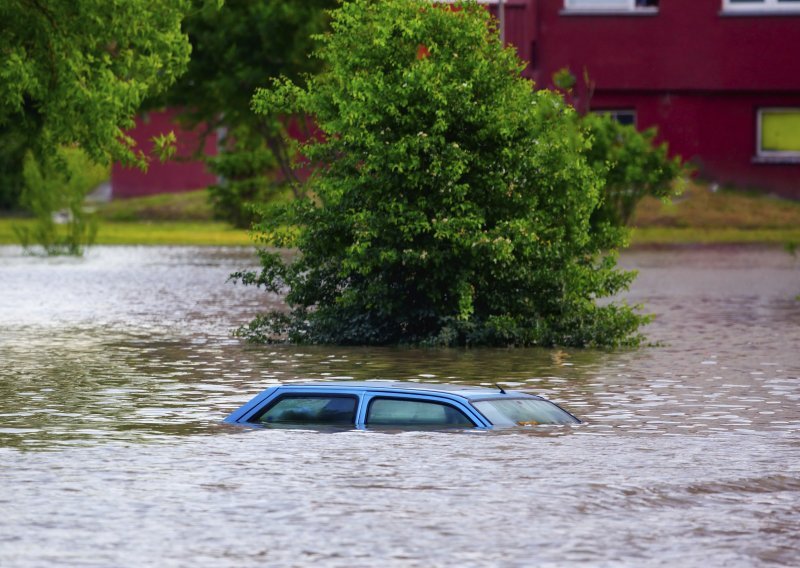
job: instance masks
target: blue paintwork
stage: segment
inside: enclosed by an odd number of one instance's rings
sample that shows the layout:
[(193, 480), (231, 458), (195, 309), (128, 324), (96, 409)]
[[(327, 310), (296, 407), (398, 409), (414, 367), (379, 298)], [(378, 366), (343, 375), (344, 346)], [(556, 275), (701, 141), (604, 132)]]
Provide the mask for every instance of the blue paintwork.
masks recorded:
[(509, 391), (474, 386), (445, 384), (428, 384), (409, 382), (375, 381), (349, 381), (337, 382), (291, 383), (267, 388), (229, 415), (223, 422), (253, 425), (249, 421), (276, 398), (288, 394), (334, 394), (355, 396), (359, 399), (354, 428), (365, 429), (366, 415), (370, 400), (375, 397), (397, 396), (402, 398), (447, 403), (457, 408), (474, 421), (477, 429), (492, 429), (496, 427), (470, 403), (477, 401), (499, 399), (516, 399), (525, 398), (545, 400), (541, 397), (521, 392)]

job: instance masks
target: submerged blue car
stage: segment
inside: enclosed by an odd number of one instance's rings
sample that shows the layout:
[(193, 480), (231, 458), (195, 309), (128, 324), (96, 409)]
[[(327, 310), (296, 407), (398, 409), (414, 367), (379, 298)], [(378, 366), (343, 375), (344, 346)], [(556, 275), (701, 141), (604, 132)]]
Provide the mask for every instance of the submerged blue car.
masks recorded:
[(463, 385), (427, 384), (408, 382), (366, 381), (362, 382), (324, 382), (287, 384), (268, 388), (228, 416), (224, 422), (255, 426), (272, 427), (419, 429), (488, 429), (545, 424), (573, 424), (581, 422), (575, 416), (544, 398), (526, 393)]

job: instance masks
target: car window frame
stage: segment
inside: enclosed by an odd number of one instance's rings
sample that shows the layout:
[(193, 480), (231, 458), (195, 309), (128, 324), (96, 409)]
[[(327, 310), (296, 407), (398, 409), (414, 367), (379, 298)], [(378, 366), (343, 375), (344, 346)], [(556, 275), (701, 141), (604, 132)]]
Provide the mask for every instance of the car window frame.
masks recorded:
[[(362, 401), (362, 410), (359, 416), (359, 424), (365, 429), (374, 428), (391, 429), (393, 425), (382, 424), (371, 428), (367, 420), (371, 406), (374, 400), (396, 400), (437, 404), (450, 407), (458, 411), (472, 423), (472, 427), (468, 428), (464, 427), (461, 429), (485, 428), (488, 421), (476, 415), (476, 410), (469, 405), (456, 400), (437, 396), (425, 395), (392, 393), (370, 392)], [(396, 425), (396, 427), (407, 427), (404, 425)], [(447, 425), (440, 425), (444, 430)], [(434, 424), (433, 429), (438, 428)]]
[[(264, 426), (265, 424), (258, 419), (282, 401), (288, 398), (346, 398), (353, 399), (355, 402), (352, 419), (347, 425), (353, 428), (357, 427), (360, 413), (361, 403), (361, 397), (354, 393), (329, 392), (319, 391), (311, 392), (289, 391), (277, 392), (274, 396), (266, 400), (247, 416), (242, 419), (244, 422), (254, 426)], [(324, 423), (307, 422), (309, 423), (297, 422), (298, 425), (307, 424), (313, 426), (320, 425)]]

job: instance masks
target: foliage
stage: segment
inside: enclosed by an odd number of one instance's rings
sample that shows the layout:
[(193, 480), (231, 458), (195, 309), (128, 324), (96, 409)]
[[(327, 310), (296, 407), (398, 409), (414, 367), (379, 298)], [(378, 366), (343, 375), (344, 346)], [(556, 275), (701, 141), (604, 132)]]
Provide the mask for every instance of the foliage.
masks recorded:
[(166, 103), (183, 107), (182, 120), (189, 125), (205, 124), (207, 134), (219, 131), (227, 132), (221, 145), (222, 154), (208, 162), (210, 169), (225, 180), (212, 190), (212, 198), (219, 217), (227, 219), (239, 226), (248, 226), (252, 220), (251, 206), (279, 194), (287, 184), (299, 192), (291, 165), (292, 153), (281, 135), (285, 125), (276, 117), (255, 116), (250, 109), (251, 94), (269, 78), (284, 76), (294, 79), (319, 70), (319, 61), (309, 57), (312, 35), (325, 30), (327, 19), (324, 10), (335, 5), (335, 0), (227, 0), (221, 8), (206, 7), (193, 11), (185, 22), (192, 47), (192, 56), (187, 72), (165, 98), (150, 101), (155, 105)]
[(560, 69), (554, 73), (552, 79), (554, 84), (557, 88), (566, 92), (570, 92), (575, 86), (577, 82), (576, 78), (569, 69), (565, 67)]
[(153, 136), (151, 140), (153, 144), (153, 153), (161, 162), (165, 162), (173, 158), (177, 151), (177, 138), (173, 130), (170, 132)]
[(566, 66), (553, 74), (552, 81), (574, 108), (578, 110), (580, 126), (585, 130), (591, 143), (587, 148), (586, 157), (597, 174), (605, 180), (601, 206), (593, 213), (592, 226), (607, 222), (620, 226), (627, 225), (642, 197), (649, 196), (665, 199), (682, 191), (682, 179), (686, 172), (680, 157), (669, 158), (667, 143), (656, 144), (657, 131), (655, 127), (640, 132), (633, 125), (624, 125), (606, 113), (588, 111), (596, 84), (591, 80), (588, 70), (584, 68), (582, 89), (577, 89), (577, 78)]
[(582, 117), (581, 121), (591, 141), (586, 153), (588, 161), (599, 175), (605, 177), (605, 186), (601, 205), (593, 215), (593, 225), (609, 222), (616, 225), (628, 224), (640, 200), (645, 196), (665, 198), (676, 193), (676, 184), (683, 171), (680, 157), (669, 158), (666, 143), (656, 144), (655, 140), (657, 133), (654, 127), (641, 132), (631, 125), (624, 125), (606, 114), (589, 113)]
[(123, 134), (123, 129), (132, 126), (132, 117), (145, 97), (168, 87), (184, 69), (189, 57), (189, 42), (179, 26), (189, 3), (185, 0), (129, 0), (111, 3), (100, 0), (50, 0), (46, 1), (8, 0), (0, 3), (0, 54), (0, 125), (4, 139), (9, 135), (20, 141), (24, 148), (0, 146), (0, 162), (4, 176), (10, 175), (19, 181), (25, 153), (31, 150), (35, 160), (43, 164), (63, 146), (79, 145), (94, 161), (105, 163), (112, 159), (144, 166), (147, 158), (133, 148), (133, 141)]
[(7, 127), (0, 124), (0, 211), (17, 209), (19, 205), (19, 200), (24, 184), (21, 165), (24, 160), (25, 153), (30, 143), (29, 138), (24, 131)]
[(263, 143), (246, 144), (233, 142), (228, 146), (228, 150), (208, 160), (211, 169), (221, 178), (221, 182), (209, 188), (211, 201), (216, 219), (228, 221), (238, 228), (250, 228), (256, 219), (255, 204), (269, 201), (281, 188), (281, 184), (275, 183), (269, 174), (276, 169), (277, 165), (274, 155)]
[(637, 329), (646, 319), (627, 306), (595, 302), (625, 289), (635, 275), (616, 269), (613, 249), (624, 241), (625, 231), (602, 223), (591, 233), (588, 219), (598, 204), (601, 182), (584, 157), (587, 141), (575, 124), (574, 112), (556, 93), (535, 90), (520, 74), (522, 65), (512, 50), (501, 48), (494, 23), (484, 8), (474, 3), (451, 6), (416, 0), (353, 0), (333, 13), (332, 32), (322, 37), (318, 53), (326, 69), (300, 87), (284, 79), (269, 90), (259, 90), (254, 99), (254, 110), (269, 117), (299, 112), (313, 117), (323, 135), (305, 144), (303, 152), (317, 168), (309, 183), (315, 197), (272, 209), (260, 226), (264, 245), (296, 248), (300, 253), (288, 260), (266, 249), (261, 252), (262, 271), (237, 273), (234, 278), (286, 295), (290, 312), (262, 315), (240, 333), (256, 340), (359, 344), (418, 343), (448, 345), (614, 345), (638, 343)]
[[(24, 248), (30, 248), (33, 244), (40, 245), (47, 255), (81, 255), (84, 247), (93, 243), (97, 230), (95, 214), (86, 210), (84, 203), (87, 193), (108, 177), (108, 168), (94, 163), (79, 148), (61, 149), (56, 159), (40, 164), (30, 151), (25, 159), (23, 173), (25, 185), (21, 198), (21, 204), (35, 216), (36, 222), (33, 227), (21, 226), (14, 229)], [(62, 216), (62, 222), (57, 222), (55, 216)]]

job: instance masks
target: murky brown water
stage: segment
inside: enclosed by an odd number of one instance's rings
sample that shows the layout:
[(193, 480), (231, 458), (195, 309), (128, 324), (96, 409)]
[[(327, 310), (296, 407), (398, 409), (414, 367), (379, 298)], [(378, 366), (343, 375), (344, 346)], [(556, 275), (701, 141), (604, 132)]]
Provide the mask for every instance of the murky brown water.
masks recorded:
[[(246, 346), (228, 335), (231, 328), (247, 319), (265, 299), (260, 292), (223, 283), (231, 271), (254, 263), (248, 250), (234, 249), (97, 247), (83, 260), (26, 258), (15, 247), (0, 247), (0, 566), (325, 566), (482, 566), (797, 566), (800, 550), (800, 336), (800, 261), (779, 250), (715, 248), (628, 252), (622, 264), (642, 271), (628, 298), (659, 316), (646, 332), (659, 346), (632, 351), (355, 349)], [(538, 392), (561, 403), (589, 422), (579, 427), (493, 433), (421, 433), (250, 431), (219, 425), (226, 413), (275, 381), (353, 377), (503, 384)]]

